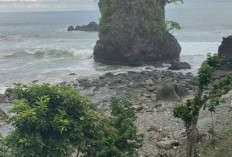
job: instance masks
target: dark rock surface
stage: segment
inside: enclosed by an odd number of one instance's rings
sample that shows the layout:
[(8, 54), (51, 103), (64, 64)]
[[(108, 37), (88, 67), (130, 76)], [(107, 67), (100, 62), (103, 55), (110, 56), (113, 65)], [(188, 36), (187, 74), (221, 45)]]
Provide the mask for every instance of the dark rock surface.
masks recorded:
[(230, 36), (229, 36), (225, 38), (223, 36), (223, 40), (222, 43), (219, 47), (218, 52), (219, 56), (223, 56), (227, 59), (232, 59), (232, 35)]
[(182, 86), (174, 84), (167, 84), (169, 85), (164, 85), (158, 92), (156, 98), (159, 102), (159, 100), (164, 101), (180, 101), (182, 97), (184, 97), (188, 95), (188, 90), (186, 86)]
[(6, 97), (4, 94), (0, 94), (0, 103), (5, 103), (7, 98)]
[(99, 40), (94, 48), (94, 58), (96, 62), (102, 62), (108, 64), (130, 65), (134, 66), (147, 65), (159, 65), (163, 63), (170, 63), (175, 60), (179, 60), (181, 48), (178, 42), (174, 36), (167, 32), (164, 22), (165, 17), (164, 10), (164, 6), (165, 4), (161, 1), (145, 1), (141, 4), (141, 0), (135, 0), (131, 1), (119, 0), (117, 2), (113, 1), (105, 0), (100, 0), (99, 5), (102, 17), (100, 21), (99, 28)]
[(102, 62), (108, 64), (130, 65), (134, 66), (147, 65), (159, 65), (163, 63), (170, 63), (175, 60), (179, 60), (179, 56), (180, 54), (181, 48), (174, 36), (168, 33), (166, 33), (161, 36), (144, 38), (142, 39), (138, 37), (133, 40), (128, 47), (125, 45), (121, 45), (116, 41), (109, 40), (105, 41), (100, 41), (102, 40), (97, 41), (97, 43), (94, 48), (94, 58), (96, 62)]
[(69, 26), (67, 29), (67, 31), (74, 31), (76, 29), (72, 26)]
[(97, 32), (98, 30), (98, 24), (94, 22), (91, 22), (87, 25), (79, 26), (78, 24), (75, 28), (76, 31), (84, 31), (93, 32)]
[(176, 70), (187, 69), (191, 69), (191, 65), (189, 63), (185, 62), (174, 61), (171, 63), (171, 67), (169, 67), (169, 70)]
[[(78, 87), (83, 94), (89, 95), (92, 100), (96, 102), (97, 101), (108, 101), (110, 97), (115, 96), (124, 97), (128, 97), (135, 101), (135, 105), (139, 103), (144, 103), (147, 101), (149, 103), (161, 101), (179, 101), (194, 90), (193, 80), (193, 76), (189, 73), (185, 74), (179, 72), (165, 71), (152, 70), (148, 70), (139, 72), (129, 71), (126, 73), (121, 73), (116, 75), (110, 72), (103, 75), (98, 78), (92, 79), (87, 79), (85, 78), (76, 80), (77, 82), (74, 81), (72, 84), (78, 84), (77, 88)], [(142, 111), (147, 108), (143, 107), (138, 107)], [(153, 105), (154, 108), (159, 108), (155, 105)], [(165, 85), (169, 85), (167, 89)]]

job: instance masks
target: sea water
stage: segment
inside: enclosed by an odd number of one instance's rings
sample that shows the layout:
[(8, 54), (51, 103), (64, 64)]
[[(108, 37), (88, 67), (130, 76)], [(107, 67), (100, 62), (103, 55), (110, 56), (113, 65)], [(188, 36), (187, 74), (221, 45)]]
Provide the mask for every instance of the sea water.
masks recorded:
[[(93, 49), (95, 44), (98, 39), (98, 32), (67, 32), (67, 27), (71, 25), (82, 25), (87, 24), (92, 21), (98, 22), (100, 17), (99, 11), (65, 11), (63, 12), (22, 12), (0, 13), (0, 92), (3, 92), (6, 87), (11, 87), (13, 83), (18, 82), (29, 83), (36, 79), (42, 82), (50, 82), (52, 83), (66, 81), (70, 81), (82, 77), (94, 77), (110, 71), (114, 73), (118, 73), (131, 70), (138, 71), (145, 69), (145, 67), (110, 66), (99, 63), (95, 63), (93, 59)], [(166, 19), (179, 22), (183, 30), (171, 32), (176, 36), (182, 48), (181, 57), (181, 61), (189, 62), (192, 66), (192, 70), (182, 70), (182, 72), (191, 72), (195, 74), (206, 57), (206, 53), (217, 53), (218, 47), (223, 37), (232, 34), (232, 12), (231, 10), (232, 2), (224, 0), (191, 0), (187, 1), (182, 5), (171, 5), (166, 8)], [(77, 75), (68, 75), (74, 73)], [(168, 69), (166, 67), (161, 69)]]

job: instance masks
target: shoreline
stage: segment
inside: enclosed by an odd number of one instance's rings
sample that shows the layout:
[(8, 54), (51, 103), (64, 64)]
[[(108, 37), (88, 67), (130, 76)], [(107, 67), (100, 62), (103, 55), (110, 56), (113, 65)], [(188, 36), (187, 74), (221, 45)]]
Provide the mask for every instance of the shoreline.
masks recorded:
[[(139, 149), (139, 155), (145, 157), (163, 156), (174, 157), (183, 155), (186, 135), (183, 122), (179, 119), (173, 117), (172, 111), (175, 106), (180, 105), (188, 98), (191, 98), (194, 94), (196, 90), (194, 86), (194, 81), (195, 77), (190, 73), (184, 73), (166, 70), (156, 70), (146, 69), (140, 72), (130, 71), (124, 73), (114, 74), (110, 72), (95, 78), (83, 78), (68, 82), (61, 82), (60, 85), (65, 85), (72, 84), (82, 95), (86, 95), (89, 99), (98, 105), (99, 109), (107, 115), (109, 112), (109, 106), (108, 108), (109, 99), (113, 96), (123, 97), (129, 99), (133, 104), (138, 118), (136, 124), (140, 132), (145, 135), (143, 148)], [(218, 107), (214, 117), (215, 124), (217, 124), (215, 129), (219, 131), (221, 127), (228, 125), (232, 125), (230, 112), (227, 108), (232, 106), (224, 103)], [(207, 132), (211, 126), (211, 116), (209, 111), (203, 111), (200, 116), (198, 125), (199, 131), (203, 141), (209, 139), (211, 135)], [(2, 131), (10, 131), (10, 126), (3, 125)], [(232, 92), (224, 96), (227, 100), (231, 99)], [(1, 108), (4, 112), (9, 106), (1, 104)]]

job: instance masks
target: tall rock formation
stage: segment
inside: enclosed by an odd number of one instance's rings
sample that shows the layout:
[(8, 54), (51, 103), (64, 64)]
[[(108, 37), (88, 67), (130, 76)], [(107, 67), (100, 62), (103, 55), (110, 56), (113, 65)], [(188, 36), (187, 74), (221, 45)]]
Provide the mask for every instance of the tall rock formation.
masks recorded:
[(223, 39), (223, 40), (220, 46), (219, 47), (218, 52), (219, 56), (223, 56), (227, 59), (228, 59), (232, 60), (232, 35), (229, 36), (225, 38), (224, 36)]
[(100, 20), (99, 29), (99, 40), (94, 48), (94, 58), (96, 62), (103, 62), (109, 64), (132, 65), (156, 65), (162, 63), (170, 63), (173, 61), (178, 61), (181, 49), (181, 48), (175, 37), (166, 31), (165, 16), (165, 12), (164, 8), (165, 4), (165, 0), (100, 0), (99, 5), (100, 11), (102, 16)]

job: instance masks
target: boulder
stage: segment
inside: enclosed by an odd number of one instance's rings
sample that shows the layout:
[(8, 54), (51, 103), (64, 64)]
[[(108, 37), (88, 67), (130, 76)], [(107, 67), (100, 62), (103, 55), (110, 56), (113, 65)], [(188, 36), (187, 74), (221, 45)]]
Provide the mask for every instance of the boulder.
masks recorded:
[(138, 105), (134, 105), (136, 106), (133, 106), (133, 109), (138, 112), (142, 110), (143, 108), (143, 106)]
[(75, 30), (73, 26), (69, 26), (67, 29), (67, 31), (74, 31)]
[(167, 140), (157, 142), (156, 144), (159, 148), (163, 149), (168, 150), (173, 148), (173, 146), (178, 146), (179, 144), (179, 142), (174, 140), (166, 139)]
[(176, 101), (180, 100), (180, 98), (176, 92), (174, 87), (171, 85), (166, 85), (162, 87), (158, 92), (156, 96), (156, 99), (159, 101)]
[(165, 85), (159, 90), (158, 91), (156, 97), (157, 100), (160, 101), (180, 101), (182, 97), (183, 97), (187, 96), (189, 92), (188, 91), (185, 87), (179, 85), (173, 84), (175, 85)]
[(7, 98), (6, 97), (4, 94), (0, 94), (0, 103), (5, 103)]
[(191, 65), (189, 63), (185, 62), (174, 61), (171, 63), (171, 67), (167, 68), (170, 70), (176, 70), (187, 69), (191, 69)]
[(93, 32), (97, 32), (98, 30), (98, 24), (94, 22), (91, 22), (87, 25), (79, 26), (78, 24), (75, 28), (76, 31), (84, 31)]
[(180, 50), (181, 52), (181, 47), (175, 37), (166, 31), (166, 27), (163, 23), (165, 19), (164, 6), (166, 4), (161, 1), (143, 1), (141, 4), (141, 0), (134, 0), (129, 2), (124, 0), (113, 1), (105, 0), (99, 0), (99, 6), (101, 14), (101, 18), (99, 26), (99, 39), (96, 44), (94, 48), (94, 60), (97, 62), (102, 62), (108, 64), (128, 65), (132, 66), (149, 65), (160, 65), (163, 63), (170, 63), (175, 60), (179, 60)]
[(146, 87), (147, 86), (153, 86), (154, 84), (153, 80), (149, 79), (141, 83), (142, 85)]
[(170, 63), (174, 61), (175, 60), (179, 60), (179, 56), (180, 54), (181, 48), (174, 36), (167, 32), (160, 36), (154, 36), (150, 37), (148, 36), (145, 38), (141, 37), (137, 37), (134, 41), (127, 45), (126, 43), (124, 44), (120, 44), (116, 41), (110, 40), (98, 40), (94, 48), (94, 60), (97, 62), (102, 62), (108, 64), (127, 65), (131, 66), (152, 65), (160, 65), (163, 63)]
[(232, 35), (227, 37), (226, 38), (224, 37), (223, 36), (223, 40), (220, 46), (219, 45), (218, 54), (219, 56), (223, 56), (228, 59), (232, 59)]

